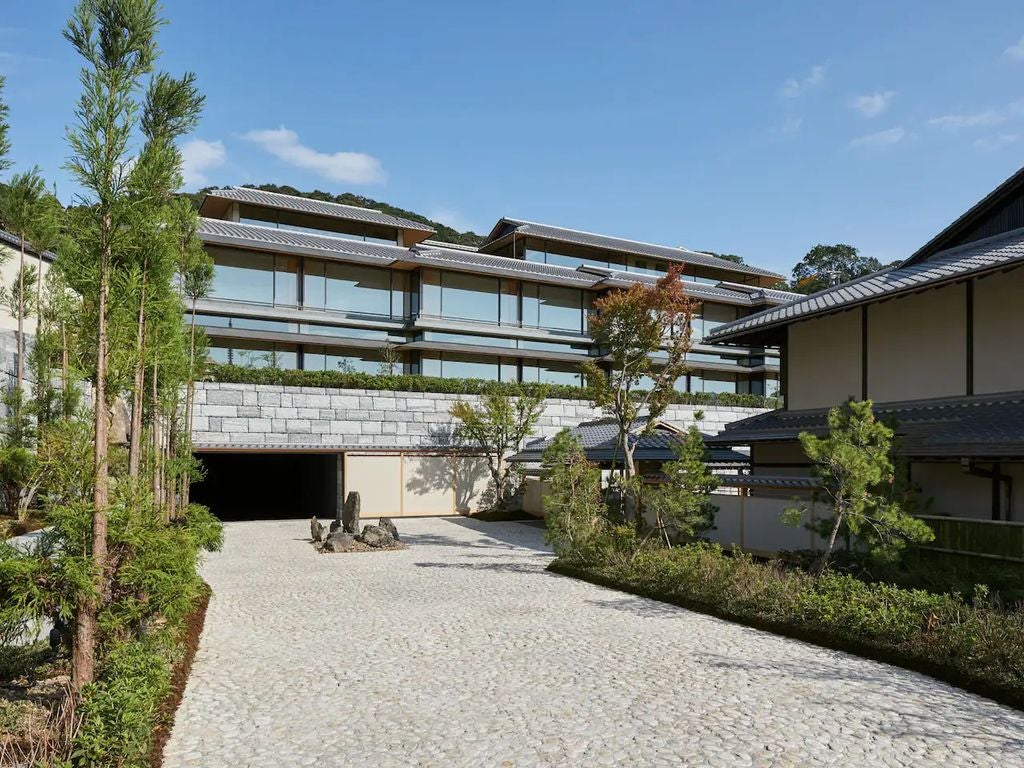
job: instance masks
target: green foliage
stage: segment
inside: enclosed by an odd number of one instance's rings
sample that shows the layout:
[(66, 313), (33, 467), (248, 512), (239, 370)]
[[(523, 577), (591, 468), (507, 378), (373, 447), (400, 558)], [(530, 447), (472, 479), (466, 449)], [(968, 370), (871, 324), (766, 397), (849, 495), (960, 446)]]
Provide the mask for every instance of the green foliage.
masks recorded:
[[(608, 411), (615, 420), (618, 428), (618, 445), (624, 459), (625, 479), (636, 477), (633, 455), (638, 441), (653, 430), (655, 423), (675, 397), (675, 384), (686, 369), (686, 354), (690, 348), (691, 326), (694, 304), (684, 293), (681, 267), (674, 266), (653, 286), (638, 284), (624, 290), (611, 291), (595, 300), (589, 325), (591, 334), (610, 362), (610, 370), (606, 371), (593, 360), (586, 361), (582, 367), (591, 391), (594, 404)], [(624, 487), (626, 492), (636, 509), (636, 488)], [(653, 382), (650, 390), (644, 390), (640, 386), (646, 380)], [(646, 421), (639, 421), (641, 414), (648, 416)], [(638, 514), (636, 519), (638, 526), (642, 518)]]
[(673, 447), (677, 458), (662, 465), (664, 481), (645, 493), (643, 499), (645, 508), (654, 513), (659, 531), (669, 545), (674, 541), (691, 541), (704, 532), (714, 527), (714, 518), (717, 508), (710, 502), (710, 495), (719, 485), (718, 479), (710, 470), (706, 462), (706, 448), (703, 437), (698, 428), (693, 425)]
[[(590, 401), (594, 398), (592, 390), (584, 387), (527, 383), (499, 383), (478, 379), (443, 378), (417, 375), (384, 376), (371, 374), (328, 371), (252, 368), (233, 365), (211, 364), (207, 366), (207, 378), (212, 381), (230, 383), (245, 383), (349, 389), (384, 390), (457, 394), (483, 394), (488, 391), (500, 392), (508, 395), (531, 394), (546, 390), (548, 398)], [(670, 403), (712, 405), (760, 408), (775, 408), (779, 402), (774, 398), (733, 393), (674, 392), (666, 394)]]
[(852, 246), (845, 244), (828, 245), (818, 244), (811, 249), (793, 269), (792, 290), (799, 293), (810, 294), (869, 274), (882, 268), (882, 263), (876, 259), (859, 255), (858, 250)]
[(456, 436), (478, 447), (485, 455), (492, 481), (495, 506), (501, 506), (509, 496), (518, 491), (518, 467), (508, 465), (507, 457), (519, 447), (532, 432), (543, 412), (545, 398), (548, 390), (545, 385), (538, 385), (534, 390), (514, 396), (491, 387), (484, 392), (479, 403), (475, 405), (462, 400), (455, 401), (450, 410), (450, 416), (460, 422), (456, 428)]
[(562, 429), (542, 455), (542, 480), (548, 485), (543, 500), (546, 522), (546, 537), (558, 556), (568, 562), (581, 563), (594, 563), (601, 562), (633, 547), (636, 535), (632, 526), (615, 526), (609, 519), (601, 487), (601, 473), (597, 466), (587, 460), (579, 440), (567, 429)]
[(80, 710), (82, 722), (75, 740), (72, 762), (77, 766), (118, 766), (122, 768), (149, 768), (154, 729), (159, 721), (161, 704), (170, 691), (171, 670), (180, 653), (168, 632), (157, 633), (118, 643), (113, 646), (100, 667), (97, 681), (84, 688)]
[(11, 149), (8, 133), (9, 129), (8, 117), (9, 113), (9, 107), (3, 99), (3, 93), (6, 83), (6, 79), (4, 75), (0, 74), (0, 172), (4, 171), (11, 167), (11, 162), (7, 157)]
[(777, 562), (761, 563), (744, 554), (725, 554), (718, 545), (695, 543), (683, 547), (644, 551), (633, 558), (587, 565), (560, 559), (552, 565), (552, 570), (748, 624), (916, 668), (1022, 706), (1024, 698), (1024, 610), (1004, 611), (982, 587), (969, 600), (958, 594), (937, 594), (880, 583), (866, 583), (850, 575), (828, 572), (816, 579), (802, 570), (790, 570)]
[[(830, 411), (828, 421), (830, 430), (827, 437), (821, 438), (804, 432), (799, 437), (804, 452), (815, 465), (815, 473), (831, 502), (835, 516), (824, 524), (830, 529), (823, 533), (829, 540), (820, 562), (821, 570), (827, 565), (839, 533), (856, 538), (857, 545), (865, 548), (876, 559), (898, 559), (908, 542), (924, 543), (933, 539), (934, 534), (927, 524), (907, 513), (894, 494), (893, 429), (875, 418), (870, 400), (849, 402)], [(786, 510), (784, 520), (799, 526), (806, 511), (801, 505)]]

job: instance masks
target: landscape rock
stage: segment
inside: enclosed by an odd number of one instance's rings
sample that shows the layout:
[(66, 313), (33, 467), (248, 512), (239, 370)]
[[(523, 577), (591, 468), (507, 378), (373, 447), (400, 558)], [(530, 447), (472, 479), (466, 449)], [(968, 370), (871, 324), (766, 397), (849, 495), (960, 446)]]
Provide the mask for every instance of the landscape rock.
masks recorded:
[(378, 526), (389, 533), (395, 541), (399, 541), (400, 537), (397, 528), (391, 519), (387, 517), (381, 517), (378, 522)]
[(319, 542), (323, 540), (324, 533), (325, 529), (323, 525), (319, 523), (318, 519), (315, 516), (310, 519), (310, 528), (311, 538), (313, 542)]
[(342, 524), (340, 520), (336, 519), (330, 523), (329, 532), (332, 533), (342, 528)]
[(355, 535), (344, 531), (338, 530), (328, 536), (323, 545), (323, 551), (330, 552), (345, 552), (354, 549), (358, 543)]
[(390, 533), (382, 527), (375, 525), (366, 525), (363, 529), (362, 533), (359, 538), (365, 545), (375, 548), (385, 548), (394, 546), (396, 541)]
[(360, 514), (360, 494), (356, 491), (352, 491), (348, 495), (344, 504), (342, 519), (343, 527), (345, 531), (353, 534), (359, 534)]

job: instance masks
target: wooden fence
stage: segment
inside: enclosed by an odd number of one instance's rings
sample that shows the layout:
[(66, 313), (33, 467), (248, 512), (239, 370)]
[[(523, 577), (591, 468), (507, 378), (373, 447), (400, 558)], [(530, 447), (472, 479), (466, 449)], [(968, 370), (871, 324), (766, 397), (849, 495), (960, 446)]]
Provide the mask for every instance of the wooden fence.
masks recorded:
[(926, 550), (1014, 562), (1024, 564), (1024, 522), (1013, 522), (978, 519), (922, 515), (918, 516), (929, 525), (935, 533), (934, 541), (919, 548)]

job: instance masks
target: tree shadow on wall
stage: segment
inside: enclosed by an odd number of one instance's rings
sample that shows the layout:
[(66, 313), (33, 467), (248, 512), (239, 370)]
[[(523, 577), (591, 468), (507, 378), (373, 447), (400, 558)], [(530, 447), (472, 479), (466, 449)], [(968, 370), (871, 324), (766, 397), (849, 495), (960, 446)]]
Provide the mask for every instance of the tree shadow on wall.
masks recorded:
[[(489, 473), (486, 459), (480, 457), (450, 455), (425, 456), (416, 461), (414, 471), (405, 478), (405, 492), (421, 496), (441, 493), (446, 494), (454, 492), (456, 513), (469, 514), (473, 509), (485, 508), (494, 497), (493, 483), (489, 479)], [(486, 487), (480, 490), (484, 480), (488, 480)]]

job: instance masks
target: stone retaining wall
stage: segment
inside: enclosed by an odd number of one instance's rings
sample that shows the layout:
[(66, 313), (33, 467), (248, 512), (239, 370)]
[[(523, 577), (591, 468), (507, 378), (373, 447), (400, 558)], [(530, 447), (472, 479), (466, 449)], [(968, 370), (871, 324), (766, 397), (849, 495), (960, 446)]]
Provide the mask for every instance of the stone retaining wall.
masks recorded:
[[(402, 447), (441, 447), (451, 444), (452, 420), (448, 412), (455, 399), (474, 401), (478, 396), (432, 393), (336, 389), (275, 385), (199, 382), (196, 389), (193, 437), (196, 447), (305, 447), (316, 448), (349, 447), (385, 448)], [(665, 419), (686, 424), (694, 423), (694, 412), (702, 411), (701, 431), (717, 434), (726, 424), (765, 411), (763, 409), (704, 405), (672, 405)], [(603, 413), (585, 401), (550, 399), (535, 431), (536, 436), (551, 436), (563, 428), (601, 417)]]

